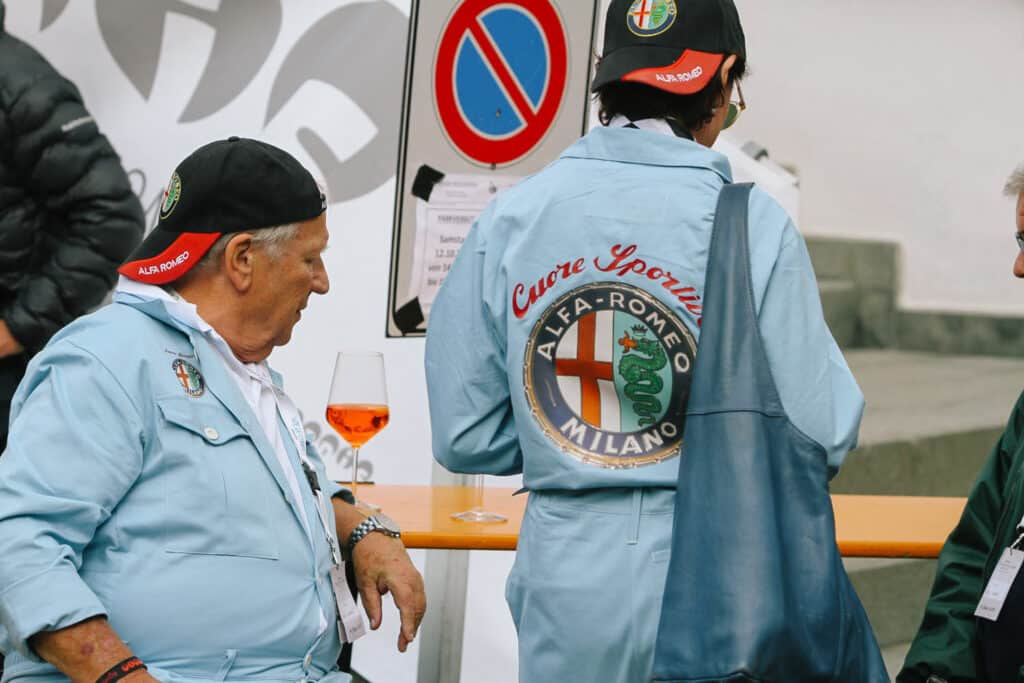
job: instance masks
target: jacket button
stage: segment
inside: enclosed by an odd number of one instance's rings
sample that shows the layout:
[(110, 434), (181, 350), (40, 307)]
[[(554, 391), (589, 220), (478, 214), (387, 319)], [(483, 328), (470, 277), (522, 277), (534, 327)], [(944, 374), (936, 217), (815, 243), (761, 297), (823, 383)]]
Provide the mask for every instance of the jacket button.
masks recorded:
[(203, 429), (204, 436), (211, 440), (215, 440), (219, 438), (219, 432), (213, 427), (208, 426)]

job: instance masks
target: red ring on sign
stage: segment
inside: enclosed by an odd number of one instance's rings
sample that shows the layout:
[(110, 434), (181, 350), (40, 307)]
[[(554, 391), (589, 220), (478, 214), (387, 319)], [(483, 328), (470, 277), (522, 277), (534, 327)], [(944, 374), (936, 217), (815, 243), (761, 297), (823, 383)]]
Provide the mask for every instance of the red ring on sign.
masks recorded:
[[(458, 151), (473, 161), (489, 165), (508, 164), (522, 158), (537, 146), (551, 127), (558, 113), (567, 83), (568, 49), (564, 26), (558, 13), (548, 0), (464, 0), (451, 16), (440, 40), (435, 61), (434, 82), (436, 108), (443, 128)], [(540, 28), (548, 49), (548, 77), (539, 106), (534, 110), (526, 95), (517, 88), (508, 87), (501, 77), (502, 70), (507, 70), (507, 65), (496, 57), (500, 54), (487, 35), (479, 19), (486, 11), (497, 6), (520, 9), (531, 15)], [(498, 138), (483, 135), (469, 124), (459, 106), (455, 85), (455, 67), (458, 51), (468, 34), (474, 38), (484, 58), (498, 73), (499, 80), (524, 123), (523, 129), (509, 136)]]

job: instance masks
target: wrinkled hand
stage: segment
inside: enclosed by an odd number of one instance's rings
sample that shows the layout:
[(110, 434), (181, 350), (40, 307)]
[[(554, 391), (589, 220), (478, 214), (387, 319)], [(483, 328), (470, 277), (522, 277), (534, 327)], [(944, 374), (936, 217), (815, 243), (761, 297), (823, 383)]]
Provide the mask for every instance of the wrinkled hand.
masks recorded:
[(413, 641), (426, 610), (426, 599), (422, 577), (412, 563), (400, 539), (392, 538), (378, 532), (368, 534), (353, 549), (353, 559), (356, 582), (371, 628), (376, 631), (382, 620), (382, 596), (390, 592), (400, 613), (401, 625), (398, 641), (398, 651), (405, 652), (409, 643)]
[(0, 358), (2, 358), (20, 353), (24, 350), (22, 345), (16, 340), (10, 331), (8, 326), (5, 321), (0, 320)]

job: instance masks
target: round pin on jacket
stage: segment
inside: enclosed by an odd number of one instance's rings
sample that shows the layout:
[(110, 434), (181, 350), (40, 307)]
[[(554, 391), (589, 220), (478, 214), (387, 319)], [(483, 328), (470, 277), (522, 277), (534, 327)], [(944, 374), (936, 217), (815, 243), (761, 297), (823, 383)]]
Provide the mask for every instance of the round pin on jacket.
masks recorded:
[(191, 364), (181, 359), (175, 359), (172, 364), (172, 369), (175, 375), (182, 386), (186, 394), (195, 398), (201, 396), (205, 391), (205, 382), (199, 370)]

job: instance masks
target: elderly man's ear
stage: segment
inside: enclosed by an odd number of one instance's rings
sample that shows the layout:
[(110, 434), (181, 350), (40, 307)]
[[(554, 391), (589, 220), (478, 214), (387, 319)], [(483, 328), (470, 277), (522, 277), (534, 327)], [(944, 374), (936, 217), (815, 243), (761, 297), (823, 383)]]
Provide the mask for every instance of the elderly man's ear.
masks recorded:
[(255, 251), (253, 247), (253, 236), (248, 233), (239, 233), (230, 239), (227, 244), (223, 255), (224, 263), (224, 273), (238, 292), (243, 293), (251, 289), (254, 267), (254, 261)]

